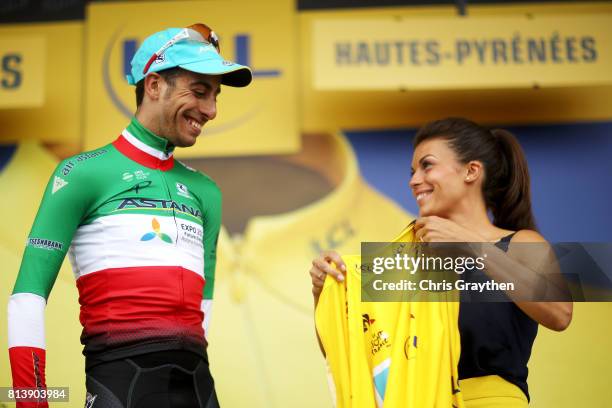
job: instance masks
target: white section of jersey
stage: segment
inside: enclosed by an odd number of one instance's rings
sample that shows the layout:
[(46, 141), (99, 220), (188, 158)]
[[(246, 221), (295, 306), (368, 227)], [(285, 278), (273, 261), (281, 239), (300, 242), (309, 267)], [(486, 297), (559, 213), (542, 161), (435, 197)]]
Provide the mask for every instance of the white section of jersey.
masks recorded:
[(45, 299), (38, 295), (30, 293), (18, 293), (11, 296), (8, 303), (8, 348), (21, 346), (45, 349), (45, 336), (44, 313), (46, 305)]
[(158, 150), (142, 142), (135, 137), (125, 128), (122, 132), (123, 137), (131, 144), (140, 150), (161, 160), (166, 160), (170, 158), (173, 154), (173, 152), (167, 153)]
[(204, 313), (204, 317), (202, 325), (204, 332), (205, 337), (209, 336), (208, 335), (208, 332), (213, 302), (212, 299), (203, 299), (201, 302), (201, 311)]
[[(70, 259), (76, 279), (84, 275), (105, 269), (148, 266), (180, 266), (202, 276), (204, 271), (203, 230), (199, 224), (185, 220), (166, 216), (138, 214), (120, 214), (101, 217), (90, 224), (80, 226), (75, 233), (69, 252)], [(160, 227), (153, 227), (156, 221)], [(168, 237), (172, 242), (167, 242)]]

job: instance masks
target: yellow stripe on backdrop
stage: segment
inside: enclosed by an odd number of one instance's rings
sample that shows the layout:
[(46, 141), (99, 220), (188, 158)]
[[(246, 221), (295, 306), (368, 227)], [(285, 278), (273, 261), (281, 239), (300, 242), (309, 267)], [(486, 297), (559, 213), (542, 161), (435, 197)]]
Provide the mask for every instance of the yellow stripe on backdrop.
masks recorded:
[[(226, 89), (221, 97), (219, 118), (210, 124), (194, 153), (212, 155), (287, 152), (298, 149), (295, 120), (306, 132), (342, 128), (364, 128), (416, 126), (440, 116), (459, 115), (490, 123), (538, 123), (612, 119), (612, 86), (595, 87), (506, 90), (400, 91), (336, 92), (316, 91), (313, 84), (312, 59), (312, 24), (316, 20), (399, 17), (406, 18), (450, 18), (456, 16), (455, 7), (413, 7), (296, 13), (291, 2), (262, 2), (256, 5), (240, 0), (232, 2), (207, 2), (205, 8), (197, 1), (186, 16), (181, 11), (182, 1), (162, 16), (167, 23), (188, 24), (195, 18), (208, 20), (221, 34), (224, 55), (234, 59), (237, 37), (242, 35), (242, 48), (250, 50), (250, 61), (259, 73), (252, 87), (245, 89)], [(42, 36), (45, 40), (44, 106), (40, 108), (14, 108), (0, 110), (0, 141), (35, 139), (62, 146), (62, 152), (77, 152), (82, 134), (81, 129), (85, 128), (88, 141), (84, 147), (92, 148), (112, 139), (125, 123), (125, 116), (117, 112), (113, 97), (130, 111), (134, 109), (133, 89), (124, 83), (122, 54), (130, 50), (121, 50), (126, 40), (141, 41), (149, 31), (162, 28), (166, 23), (150, 24), (150, 28), (140, 30), (141, 25), (125, 22), (122, 30), (139, 30), (133, 33), (122, 31), (116, 39), (122, 43), (111, 49), (108, 90), (104, 89), (103, 61), (113, 32), (93, 22), (88, 31), (96, 33), (88, 38), (87, 52), (83, 51), (84, 23), (68, 23), (4, 25), (0, 28), (0, 38)], [(469, 6), (470, 17), (512, 16), (523, 17), (529, 13), (536, 17), (565, 16), (588, 14), (612, 15), (612, 4), (587, 2), (579, 4), (564, 4), (496, 6)], [(129, 7), (137, 16), (162, 15), (158, 12), (165, 2), (94, 4), (88, 13), (94, 18), (98, 7), (117, 10), (118, 14), (107, 16), (106, 25), (116, 29), (122, 7)], [(84, 65), (89, 67), (87, 91), (82, 88)], [(87, 92), (87, 125), (81, 120)], [(225, 11), (229, 8), (240, 11), (229, 16)], [(267, 24), (270, 15), (275, 16), (274, 24)], [(300, 84), (297, 103), (295, 84)], [(226, 135), (238, 142), (228, 144)], [(248, 117), (248, 126), (238, 123)], [(269, 132), (254, 132), (263, 127)], [(142, 12), (151, 9), (156, 13)], [(109, 89), (116, 93), (112, 98)]]
[(218, 117), (204, 127), (202, 134), (195, 146), (184, 150), (178, 149), (177, 156), (186, 157), (286, 153), (296, 152), (300, 145), (297, 125), (296, 66), (296, 19), (293, 1), (288, 0), (255, 2), (235, 1), (167, 1), (129, 3), (89, 4), (88, 11), (86, 48), (87, 72), (86, 126), (84, 146), (86, 150), (100, 146), (114, 140), (136, 110), (134, 90), (125, 80), (125, 70), (138, 46), (148, 35), (168, 27), (184, 27), (195, 22), (205, 22), (220, 36), (221, 54), (227, 59), (250, 64), (254, 71), (253, 83), (245, 88), (224, 87), (218, 99)]
[[(23, 51), (24, 64), (19, 72), (23, 75), (23, 87), (27, 86), (29, 76), (42, 76), (38, 82), (42, 86), (39, 91), (42, 95), (41, 104), (26, 106), (3, 106), (0, 110), (0, 142), (15, 142), (20, 140), (31, 139), (51, 144), (62, 144), (63, 148), (72, 151), (78, 150), (81, 136), (82, 76), (82, 61), (83, 22), (61, 23), (39, 23), (12, 25), (0, 25), (0, 39), (8, 41), (17, 38), (22, 38), (26, 41), (34, 41), (34, 47)], [(30, 51), (40, 53), (34, 62), (41, 65), (34, 67), (26, 65)], [(2, 98), (6, 98), (3, 92)]]
[[(458, 10), (451, 6), (438, 7), (392, 7), (380, 9), (364, 9), (333, 11), (310, 11), (300, 12), (299, 21), (300, 25), (301, 109), (301, 128), (306, 131), (315, 131), (323, 129), (366, 129), (419, 126), (428, 121), (447, 116), (466, 116), (480, 122), (509, 124), (590, 121), (612, 119), (612, 86), (585, 86), (568, 88), (526, 89), (492, 89), (379, 91), (329, 91), (316, 89), (312, 59), (318, 44), (313, 44), (313, 26), (316, 21), (389, 18), (415, 19), (428, 18), (455, 18)], [(612, 3), (585, 2), (573, 4), (528, 4), (479, 6), (469, 5), (467, 18), (524, 18), (528, 13), (536, 18), (555, 17), (565, 18), (579, 14), (612, 15)], [(376, 80), (365, 74), (361, 80), (366, 84)]]

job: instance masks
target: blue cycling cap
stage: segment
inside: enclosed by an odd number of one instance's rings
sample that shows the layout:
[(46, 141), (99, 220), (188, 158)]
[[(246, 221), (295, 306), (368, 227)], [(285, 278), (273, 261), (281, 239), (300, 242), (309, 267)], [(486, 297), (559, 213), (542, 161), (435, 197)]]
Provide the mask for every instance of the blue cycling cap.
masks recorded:
[[(145, 39), (131, 61), (131, 73), (126, 76), (128, 83), (134, 85), (144, 78), (147, 74), (177, 67), (197, 73), (222, 76), (221, 84), (240, 88), (246, 86), (252, 81), (252, 74), (249, 67), (225, 60), (220, 55), (215, 45), (207, 41), (195, 40), (189, 36), (194, 32), (188, 33), (189, 29), (171, 28), (153, 34)], [(157, 55), (152, 62), (150, 60)], [(160, 52), (163, 47), (167, 47)]]

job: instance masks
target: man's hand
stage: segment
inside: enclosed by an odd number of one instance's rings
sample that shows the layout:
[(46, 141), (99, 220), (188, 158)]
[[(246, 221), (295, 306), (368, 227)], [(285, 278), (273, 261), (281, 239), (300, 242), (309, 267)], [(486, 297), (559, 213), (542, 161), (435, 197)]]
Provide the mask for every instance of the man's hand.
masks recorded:
[(334, 277), (339, 282), (344, 281), (345, 278), (343, 273), (346, 272), (346, 266), (341, 257), (336, 251), (324, 251), (321, 255), (312, 261), (312, 266), (309, 272), (311, 277), (312, 285), (312, 291), (316, 304), (321, 293), (325, 279), (328, 274)]

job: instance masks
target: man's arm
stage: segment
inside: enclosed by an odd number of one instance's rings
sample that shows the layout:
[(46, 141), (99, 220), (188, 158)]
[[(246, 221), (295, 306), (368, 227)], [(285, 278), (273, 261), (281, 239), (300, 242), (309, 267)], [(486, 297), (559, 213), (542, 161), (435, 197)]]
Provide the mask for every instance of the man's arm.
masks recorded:
[[(47, 300), (73, 236), (84, 212), (86, 188), (92, 188), (78, 180), (84, 177), (75, 169), (65, 175), (67, 161), (61, 163), (54, 172), (49, 181), (31, 231), (27, 240), (20, 269), (8, 306), (8, 343), (13, 382), (15, 388), (28, 387), (46, 389), (45, 370), (46, 355), (45, 344), (44, 312)], [(47, 407), (47, 401), (16, 404), (19, 408), (30, 407)]]
[(221, 222), (221, 205), (222, 201), (220, 189), (210, 180), (203, 195), (206, 207), (204, 212), (203, 229), (204, 269), (205, 284), (203, 292), (203, 299), (201, 305), (201, 309), (204, 314), (203, 326), (205, 337), (208, 337), (208, 330), (211, 314), (216, 265), (216, 255), (217, 243)]

